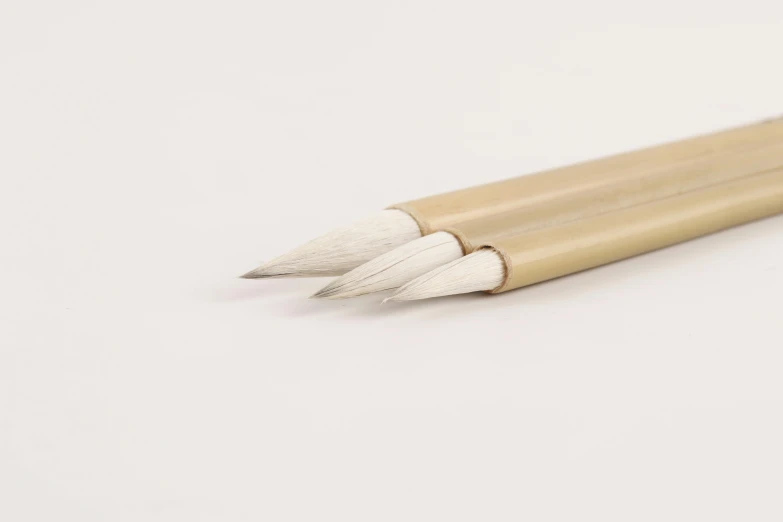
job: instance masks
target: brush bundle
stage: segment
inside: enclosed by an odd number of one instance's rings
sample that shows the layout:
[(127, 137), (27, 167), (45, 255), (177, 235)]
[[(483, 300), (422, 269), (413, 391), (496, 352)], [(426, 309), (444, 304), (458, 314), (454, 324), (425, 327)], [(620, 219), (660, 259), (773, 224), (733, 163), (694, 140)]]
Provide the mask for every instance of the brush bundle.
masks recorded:
[(326, 286), (315, 297), (344, 298), (382, 290), (396, 290), (391, 300), (408, 300), (475, 291), (502, 292), (621, 260), (783, 212), (783, 118), (570, 166), (398, 204), (365, 221), (319, 238), (243, 276), (250, 278), (308, 275), (343, 275)]

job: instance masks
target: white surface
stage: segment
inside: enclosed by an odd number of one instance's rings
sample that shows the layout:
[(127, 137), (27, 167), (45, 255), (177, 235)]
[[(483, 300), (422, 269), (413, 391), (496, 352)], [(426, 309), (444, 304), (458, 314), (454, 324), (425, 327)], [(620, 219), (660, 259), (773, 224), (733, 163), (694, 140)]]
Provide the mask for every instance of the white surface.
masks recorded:
[(764, 118), (783, 112), (783, 18), (779, 1), (547, 2), (190, 2), (170, 0), (123, 2), (0, 2), (0, 264), (0, 521), (503, 521), (780, 520), (783, 515), (783, 340), (783, 218), (773, 219), (632, 260), (510, 294), (378, 306), (378, 296), (339, 302), (305, 301), (325, 280), (245, 281), (236, 276), (308, 239), (394, 202)]

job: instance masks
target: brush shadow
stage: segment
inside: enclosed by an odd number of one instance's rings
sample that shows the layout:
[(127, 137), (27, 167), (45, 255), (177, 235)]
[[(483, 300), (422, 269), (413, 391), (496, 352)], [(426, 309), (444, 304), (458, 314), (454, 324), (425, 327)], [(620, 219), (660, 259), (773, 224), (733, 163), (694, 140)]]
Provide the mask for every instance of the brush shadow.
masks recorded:
[(392, 291), (388, 291), (369, 295), (346, 301), (356, 301), (343, 308), (345, 313), (340, 316), (345, 319), (376, 320), (405, 317), (416, 318), (429, 318), (441, 316), (452, 317), (462, 315), (469, 315), (476, 312), (480, 309), (468, 304), (487, 297), (484, 293), (465, 294), (431, 299), (382, 303), (383, 299), (391, 295)]
[(347, 312), (355, 312), (356, 310), (377, 308), (381, 300), (376, 293), (368, 295), (355, 298), (330, 300), (329, 299), (299, 298), (290, 301), (290, 305), (282, 309), (290, 315), (295, 316), (328, 315), (341, 314)]
[(310, 295), (321, 285), (325, 284), (323, 278), (296, 278), (249, 280), (236, 278), (204, 288), (200, 293), (208, 302), (219, 303), (238, 302), (278, 295)]

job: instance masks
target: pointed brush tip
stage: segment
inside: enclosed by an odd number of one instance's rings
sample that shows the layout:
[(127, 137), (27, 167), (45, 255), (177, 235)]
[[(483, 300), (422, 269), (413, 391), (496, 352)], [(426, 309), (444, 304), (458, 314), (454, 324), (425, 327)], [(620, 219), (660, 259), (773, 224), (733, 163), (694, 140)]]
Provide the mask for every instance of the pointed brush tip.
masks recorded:
[(271, 277), (275, 277), (272, 275), (263, 273), (260, 269), (254, 269), (238, 277), (244, 279), (262, 279)]
[(335, 300), (342, 299), (346, 297), (340, 293), (332, 292), (327, 292), (319, 291), (310, 296), (311, 299), (326, 300)]
[(389, 301), (397, 302), (411, 300), (406, 296), (410, 294), (409, 293), (408, 284), (406, 284), (394, 290), (392, 294), (384, 300), (384, 302)]
[(328, 285), (320, 289), (310, 296), (312, 298), (325, 299), (333, 297), (337, 294), (331, 286), (332, 285)]
[(312, 298), (326, 298), (331, 296), (334, 295), (334, 292), (330, 286), (331, 285), (328, 285), (320, 289), (310, 296)]
[(264, 264), (240, 276), (241, 279), (262, 279), (273, 278), (290, 277), (298, 274), (276, 270), (274, 265)]

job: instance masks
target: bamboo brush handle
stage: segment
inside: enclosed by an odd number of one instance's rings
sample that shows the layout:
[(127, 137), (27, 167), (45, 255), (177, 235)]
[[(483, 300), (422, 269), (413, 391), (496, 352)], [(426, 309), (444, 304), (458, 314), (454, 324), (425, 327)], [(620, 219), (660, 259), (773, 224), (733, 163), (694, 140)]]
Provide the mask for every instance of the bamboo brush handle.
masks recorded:
[(783, 142), (783, 118), (764, 122), (729, 130), (556, 169), (398, 204), (389, 207), (405, 211), (417, 221), (424, 235), (455, 224), (496, 214), (633, 179), (643, 178), (657, 172), (674, 169), (718, 155), (745, 152), (770, 144)]
[(674, 196), (783, 166), (783, 142), (767, 145), (752, 150), (710, 155), (689, 160), (676, 166), (638, 176), (599, 188), (523, 207), (519, 209), (489, 216), (443, 228), (459, 239), (466, 254), (475, 251), (475, 246), (508, 236), (514, 236), (546, 227), (550, 227)]
[(774, 170), (680, 195), (566, 224), (498, 240), (482, 246), (495, 249), (503, 257), (506, 267), (506, 278), (502, 285), (491, 293), (502, 292), (563, 276), (645, 253), (783, 212), (783, 168)]

